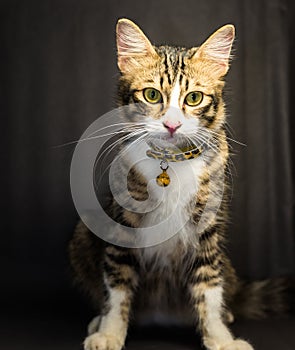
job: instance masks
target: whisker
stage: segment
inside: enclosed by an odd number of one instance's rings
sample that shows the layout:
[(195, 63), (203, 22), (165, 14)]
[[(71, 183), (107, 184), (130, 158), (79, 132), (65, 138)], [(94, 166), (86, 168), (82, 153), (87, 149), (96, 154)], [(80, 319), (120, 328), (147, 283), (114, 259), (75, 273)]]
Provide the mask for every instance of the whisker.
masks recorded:
[[(93, 132), (88, 135), (89, 136), (91, 136), (96, 133), (108, 128), (116, 126), (127, 125), (128, 127), (132, 126), (134, 127), (139, 126), (146, 125), (146, 123), (142, 123), (138, 122), (139, 123), (131, 122), (125, 122), (121, 123), (117, 123), (109, 125), (108, 125)], [(121, 130), (123, 130), (122, 128)]]
[(102, 164), (103, 164), (107, 157), (114, 149), (116, 147), (121, 143), (125, 142), (129, 139), (136, 136), (141, 134), (142, 133), (146, 134), (146, 131), (141, 130), (143, 131), (138, 131), (130, 133), (122, 137), (115, 141), (104, 149), (102, 153), (99, 156), (97, 160), (97, 161), (101, 160)]
[[(219, 134), (215, 132), (210, 131), (206, 132), (204, 132), (204, 130), (200, 131), (200, 129), (195, 138), (201, 140), (207, 144), (216, 154), (219, 154), (219, 151), (215, 143), (213, 142), (217, 142)], [(234, 177), (232, 172), (231, 167), (235, 168), (235, 166), (229, 154), (228, 161), (228, 165), (224, 170), (225, 175), (227, 175), (231, 186), (230, 200), (232, 200), (233, 195), (233, 191)], [(205, 158), (206, 160), (206, 155)]]
[[(96, 138), (100, 138), (110, 136), (130, 131), (129, 129), (133, 130), (139, 127), (143, 127), (147, 125), (145, 123), (123, 122), (125, 123), (118, 123), (109, 125), (97, 130), (92, 132), (83, 139), (76, 140), (74, 141), (70, 141), (59, 145), (53, 146), (51, 147), (56, 148), (58, 148), (81, 143), (87, 141), (89, 141)], [(122, 130), (117, 130), (111, 133), (106, 133), (101, 135), (95, 136), (91, 136), (93, 135), (100, 132), (105, 129), (115, 126), (119, 126), (120, 125), (125, 125), (127, 126), (121, 129)]]
[[(146, 134), (144, 132), (144, 134), (140, 136), (130, 145), (125, 148), (126, 149), (121, 150), (120, 156), (125, 156), (123, 155), (127, 152), (127, 148), (135, 143), (137, 143), (141, 142), (143, 138), (144, 138)], [(102, 179), (105, 174), (109, 169), (112, 163), (111, 161), (110, 164), (106, 166), (102, 174), (100, 171), (100, 178), (99, 183), (100, 183)], [(104, 161), (103, 159), (100, 168), (100, 170), (103, 166)], [(100, 157), (96, 160), (95, 165), (99, 161)], [(124, 140), (117, 140), (122, 142), (126, 141), (126, 139)], [(107, 155), (103, 158), (105, 159)], [(112, 151), (110, 149), (110, 152), (108, 154)], [(113, 146), (116, 147), (116, 146), (117, 145)]]
[[(242, 146), (246, 147), (247, 145), (230, 137), (227, 135), (226, 134), (227, 139), (233, 142)], [(208, 133), (215, 134), (217, 136), (219, 136), (219, 134), (213, 130), (209, 130), (208, 128)]]
[(130, 133), (127, 133), (129, 134), (123, 136), (117, 140), (115, 141), (107, 147), (105, 149), (102, 153), (101, 155), (108, 151), (108, 155), (119, 143), (122, 143), (135, 136), (140, 134), (144, 132), (145, 131), (134, 131)]
[(191, 135), (192, 139), (196, 140), (197, 142), (202, 141), (202, 143), (207, 145), (209, 149), (210, 149), (216, 153), (217, 155), (219, 152), (219, 151), (217, 147), (211, 142), (209, 138), (207, 138), (199, 133), (196, 135)]

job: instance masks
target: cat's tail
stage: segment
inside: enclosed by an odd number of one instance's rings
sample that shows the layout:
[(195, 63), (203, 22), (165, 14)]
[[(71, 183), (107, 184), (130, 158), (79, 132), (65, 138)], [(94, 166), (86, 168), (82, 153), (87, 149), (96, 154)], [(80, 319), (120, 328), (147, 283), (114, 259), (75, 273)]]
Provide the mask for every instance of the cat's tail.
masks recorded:
[(236, 318), (261, 319), (275, 315), (285, 315), (295, 312), (295, 278), (276, 278), (274, 279), (266, 279), (268, 280), (249, 282), (241, 281), (233, 299), (232, 310)]

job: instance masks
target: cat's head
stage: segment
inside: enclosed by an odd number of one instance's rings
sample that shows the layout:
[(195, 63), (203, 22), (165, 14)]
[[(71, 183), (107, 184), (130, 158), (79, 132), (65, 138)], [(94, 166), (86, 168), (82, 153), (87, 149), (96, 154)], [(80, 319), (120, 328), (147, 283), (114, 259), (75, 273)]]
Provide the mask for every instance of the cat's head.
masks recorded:
[(230, 55), (235, 31), (233, 25), (225, 25), (212, 34), (201, 46), (188, 49), (174, 46), (153, 46), (138, 26), (128, 19), (120, 19), (117, 24), (117, 42), (118, 64), (121, 74), (119, 86), (119, 105), (125, 105), (137, 103), (146, 118), (146, 123), (151, 125), (150, 131), (157, 132), (172, 142), (184, 136), (194, 138), (200, 128), (211, 130), (218, 130), (224, 123), (225, 118), (224, 105), (222, 97), (222, 91), (224, 84), (223, 78), (229, 69)]

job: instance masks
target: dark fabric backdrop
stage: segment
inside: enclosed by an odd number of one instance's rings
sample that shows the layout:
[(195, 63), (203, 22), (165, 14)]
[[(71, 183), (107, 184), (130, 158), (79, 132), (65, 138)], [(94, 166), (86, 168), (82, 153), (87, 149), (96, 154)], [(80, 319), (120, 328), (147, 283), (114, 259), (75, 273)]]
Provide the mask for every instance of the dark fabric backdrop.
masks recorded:
[(228, 107), (228, 122), (233, 130), (233, 138), (246, 144), (246, 148), (233, 143), (233, 193), (229, 245), (229, 252), (240, 274), (245, 277), (254, 278), (293, 274), (295, 270), (294, 258), (295, 254), (293, 210), (294, 206), (294, 142), (292, 138), (294, 129), (294, 36), (295, 32), (293, 0), (212, 0), (204, 1), (190, 0), (173, 2), (169, 0), (147, 1), (48, 0), (2, 1), (0, 11), (1, 65), (1, 215), (1, 295), (5, 303), (19, 301), (51, 299), (70, 300), (73, 292), (67, 268), (66, 246), (78, 217), (71, 199), (69, 180), (69, 169), (74, 146), (54, 147), (69, 141), (77, 140), (93, 120), (114, 107), (114, 96), (117, 76), (115, 38), (115, 26), (117, 18), (126, 16), (139, 24), (155, 44), (165, 43), (189, 46), (199, 45), (206, 37), (223, 24), (234, 23), (236, 27), (235, 59), (227, 79), (226, 99)]

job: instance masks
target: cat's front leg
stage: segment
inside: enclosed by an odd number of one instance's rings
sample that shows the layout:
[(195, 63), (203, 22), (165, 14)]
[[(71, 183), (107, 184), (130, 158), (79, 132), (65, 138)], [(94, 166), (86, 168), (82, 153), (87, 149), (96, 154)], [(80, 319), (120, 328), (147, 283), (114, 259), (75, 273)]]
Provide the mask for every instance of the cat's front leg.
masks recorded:
[(131, 262), (129, 264), (129, 255), (118, 251), (114, 252), (114, 247), (111, 254), (107, 248), (106, 253), (104, 273), (104, 279), (106, 294), (105, 303), (102, 314), (93, 320), (88, 328), (90, 335), (84, 340), (84, 350), (121, 350), (124, 345), (128, 327), (130, 309), (133, 296), (137, 283), (137, 274)]
[(253, 350), (252, 346), (244, 340), (234, 338), (224, 322), (224, 312), (223, 287), (222, 253), (218, 247), (218, 233), (213, 230), (208, 235), (204, 235), (200, 240), (200, 253), (198, 257), (194, 268), (191, 273), (190, 284), (189, 288), (194, 310), (198, 321), (199, 328), (204, 344), (208, 350)]
[(208, 282), (204, 282), (194, 285), (192, 288), (192, 292), (194, 296), (196, 313), (198, 313), (199, 325), (204, 344), (208, 350), (253, 350), (252, 346), (244, 340), (238, 339), (234, 339), (231, 333), (223, 321), (222, 312), (223, 299), (222, 296), (222, 286), (218, 285), (214, 286)]
[(222, 312), (223, 301), (222, 292), (222, 285), (214, 285), (214, 282), (205, 281), (192, 285), (191, 290), (192, 298), (194, 301), (194, 306), (199, 322), (199, 327), (203, 340), (204, 344), (208, 350), (253, 350), (252, 346), (244, 340), (238, 339), (234, 339), (231, 333), (223, 321)]

